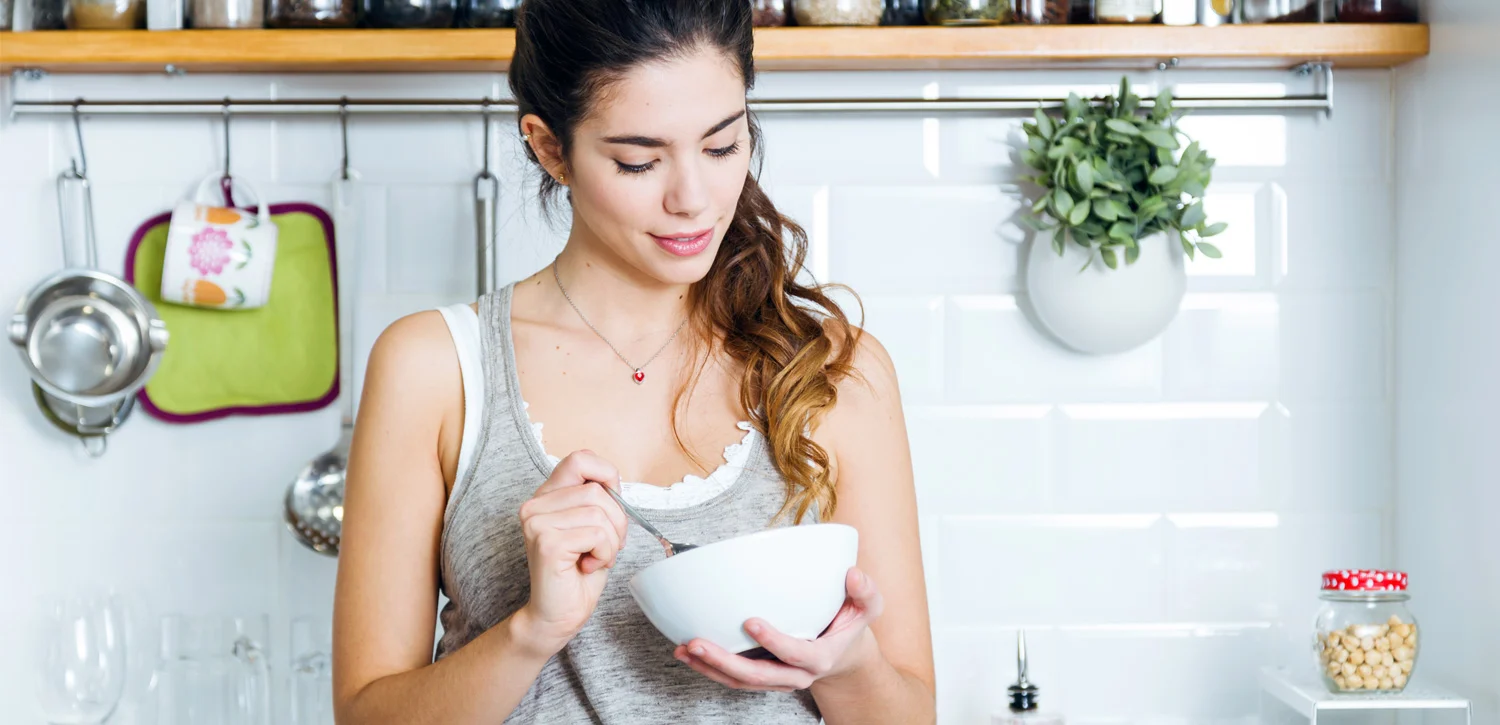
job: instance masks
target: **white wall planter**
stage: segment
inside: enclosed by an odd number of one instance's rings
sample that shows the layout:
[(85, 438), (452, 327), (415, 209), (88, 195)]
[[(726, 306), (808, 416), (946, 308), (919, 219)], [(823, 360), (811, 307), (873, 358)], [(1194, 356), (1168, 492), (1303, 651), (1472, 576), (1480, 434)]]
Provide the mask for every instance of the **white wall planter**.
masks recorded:
[(1181, 245), (1161, 232), (1139, 241), (1141, 252), (1135, 264), (1125, 265), (1122, 252), (1118, 269), (1110, 269), (1098, 257), (1085, 271), (1079, 271), (1088, 261), (1091, 252), (1069, 240), (1061, 257), (1053, 250), (1051, 233), (1037, 234), (1029, 253), (1026, 276), (1029, 297), (1037, 319), (1057, 340), (1079, 352), (1100, 355), (1124, 352), (1151, 341), (1165, 329), (1177, 313), (1186, 288), (1186, 276)]

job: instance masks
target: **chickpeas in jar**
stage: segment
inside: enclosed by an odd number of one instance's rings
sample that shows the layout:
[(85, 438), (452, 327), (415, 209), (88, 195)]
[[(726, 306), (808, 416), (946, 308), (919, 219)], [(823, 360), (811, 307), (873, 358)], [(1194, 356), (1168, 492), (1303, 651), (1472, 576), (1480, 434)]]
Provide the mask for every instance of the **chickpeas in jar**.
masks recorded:
[(1399, 692), (1404, 690), (1414, 670), (1419, 652), (1418, 623), (1407, 607), (1407, 575), (1402, 572), (1378, 570), (1340, 570), (1324, 573), (1321, 597), (1323, 604), (1315, 624), (1315, 651), (1322, 680), (1329, 691), (1335, 694), (1357, 692)]

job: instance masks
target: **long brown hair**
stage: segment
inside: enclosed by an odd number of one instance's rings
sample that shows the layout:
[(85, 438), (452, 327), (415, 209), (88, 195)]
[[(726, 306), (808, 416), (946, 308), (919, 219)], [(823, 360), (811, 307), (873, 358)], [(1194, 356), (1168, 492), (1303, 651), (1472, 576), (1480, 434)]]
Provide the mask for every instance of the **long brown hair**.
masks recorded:
[[(717, 348), (739, 365), (741, 404), (766, 438), (773, 461), (787, 483), (787, 498), (781, 514), (800, 522), (811, 510), (824, 520), (834, 513), (837, 502), (828, 452), (810, 438), (821, 417), (837, 403), (837, 383), (854, 373), (853, 360), (861, 332), (827, 293), (829, 286), (801, 282), (809, 241), (803, 228), (779, 212), (756, 180), (763, 153), (760, 128), (753, 114), (748, 114), (755, 171), (748, 173), (734, 216), (707, 275), (692, 286), (689, 301), (697, 331), (717, 344), (699, 345), (705, 356)], [(574, 130), (609, 86), (630, 69), (644, 63), (682, 56), (701, 47), (718, 50), (737, 63), (747, 93), (754, 86), (752, 4), (742, 0), (526, 0), (518, 11), (516, 48), (507, 78), (521, 115), (537, 114), (558, 139), (565, 157), (571, 148)], [(545, 171), (540, 178), (544, 209), (562, 187)], [(678, 393), (679, 404), (698, 377), (696, 372)], [(672, 425), (679, 445), (686, 451), (677, 428), (675, 404)], [(541, 164), (528, 146), (528, 158)]]

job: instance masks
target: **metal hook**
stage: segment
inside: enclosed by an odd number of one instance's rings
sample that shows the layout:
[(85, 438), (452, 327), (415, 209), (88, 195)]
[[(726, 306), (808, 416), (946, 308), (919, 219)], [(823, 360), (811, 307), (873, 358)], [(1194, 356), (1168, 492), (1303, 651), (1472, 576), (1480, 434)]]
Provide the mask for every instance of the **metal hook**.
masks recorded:
[(87, 162), (81, 129), (81, 119), (80, 106), (83, 102), (83, 98), (77, 98), (73, 105), (73, 117), (78, 153), (78, 158), (71, 161), (72, 171), (75, 177), (81, 178), (86, 176), (87, 168)]
[(346, 181), (349, 180), (348, 122), (348, 97), (344, 95), (341, 99), (339, 112), (340, 116), (341, 138), (342, 145), (341, 178)]
[(231, 178), (231, 160), (230, 137), (231, 99), (226, 96), (223, 103), (223, 124), (224, 146), (224, 155), (223, 174), (222, 179), (226, 180)]
[(483, 162), (481, 176), (487, 178), (491, 176), (489, 164), (490, 158), (490, 99), (486, 96), (482, 101), (482, 107), (481, 111), (483, 123)]

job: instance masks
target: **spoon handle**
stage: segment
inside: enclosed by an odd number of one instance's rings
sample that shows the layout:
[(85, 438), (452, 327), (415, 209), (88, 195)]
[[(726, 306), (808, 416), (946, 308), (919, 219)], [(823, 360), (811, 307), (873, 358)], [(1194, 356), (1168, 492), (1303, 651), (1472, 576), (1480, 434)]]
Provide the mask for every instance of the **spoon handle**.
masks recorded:
[(603, 483), (599, 483), (619, 505), (626, 514), (647, 532), (659, 540), (665, 546), (670, 548), (674, 545), (640, 513), (627, 503), (623, 499), (614, 489)]

